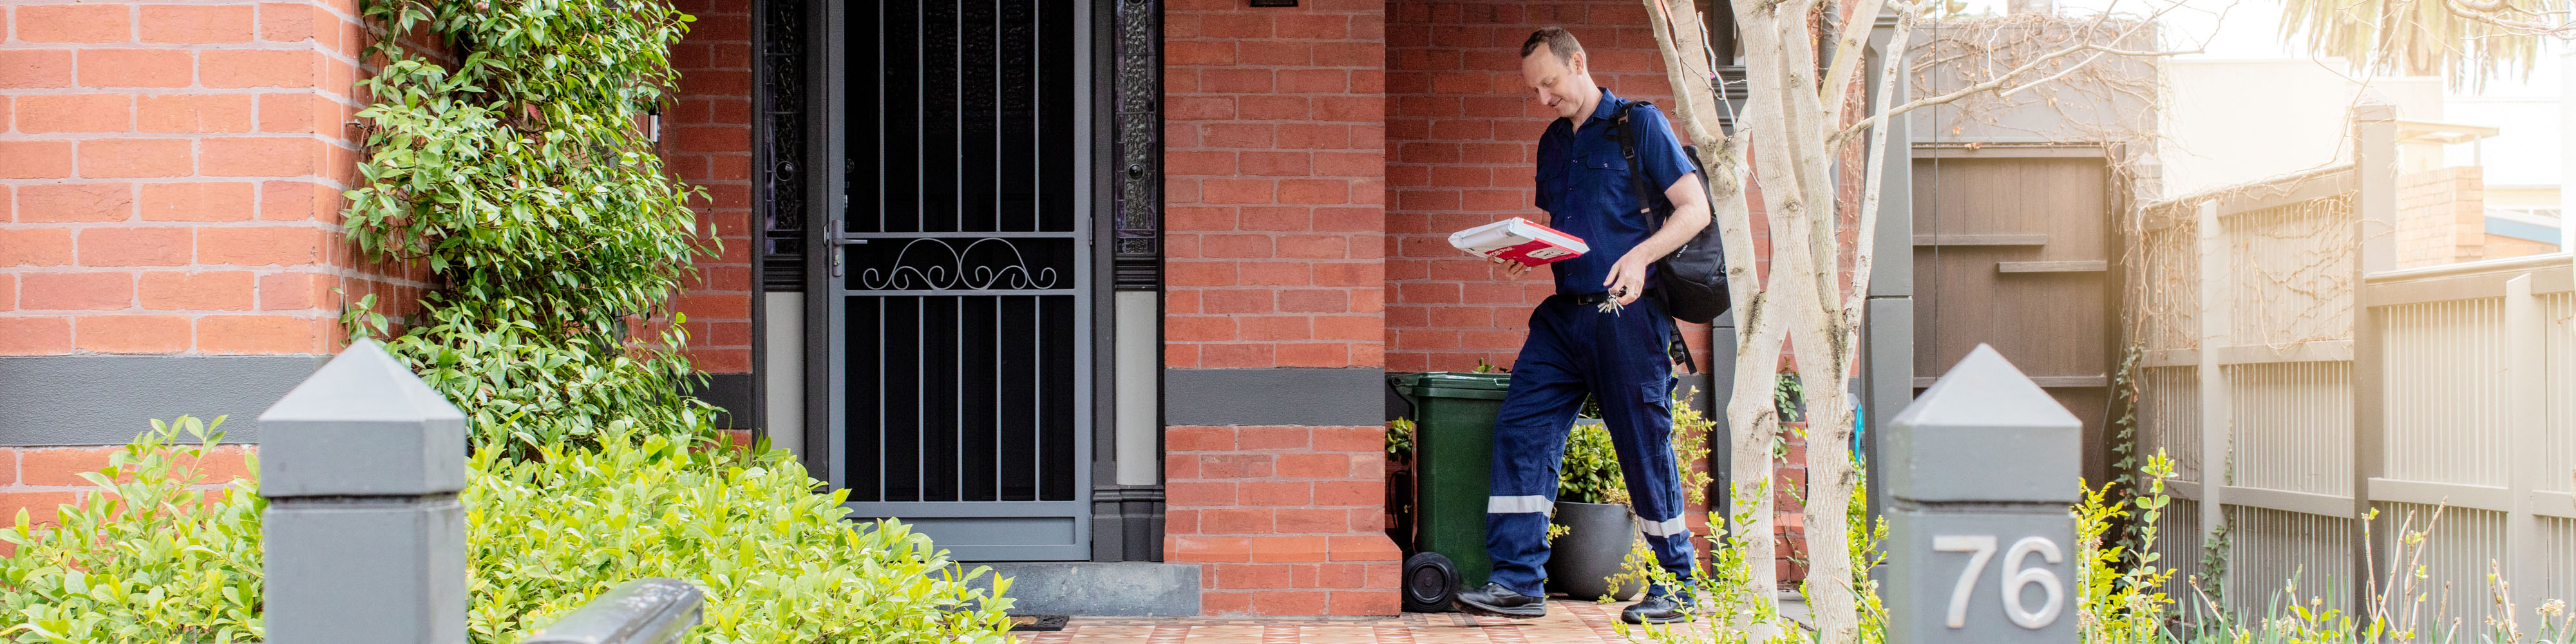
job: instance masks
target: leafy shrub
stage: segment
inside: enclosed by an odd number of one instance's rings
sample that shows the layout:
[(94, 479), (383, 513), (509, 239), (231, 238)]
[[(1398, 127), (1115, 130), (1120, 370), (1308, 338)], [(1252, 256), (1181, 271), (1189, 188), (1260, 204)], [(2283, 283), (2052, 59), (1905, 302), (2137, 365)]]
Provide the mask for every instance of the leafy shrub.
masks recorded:
[[(667, 54), (691, 20), (663, 0), (363, 0), (359, 12), (382, 30), (367, 54), (385, 63), (358, 87), (375, 101), (358, 113), (368, 151), (344, 216), (352, 244), (381, 263), (420, 263), (441, 287), (421, 300), (421, 315), (385, 344), (471, 417), (478, 440), (518, 452), (569, 437), (585, 443), (614, 423), (660, 433), (706, 433), (709, 407), (676, 392), (693, 371), (678, 351), (685, 343), (679, 315), (657, 316), (689, 274), (692, 255), (714, 252), (686, 201), (702, 194), (667, 175), (636, 118), (659, 105), (676, 79)], [(384, 337), (396, 332), (367, 297), (343, 317), (353, 335)], [(630, 342), (629, 329), (645, 319), (669, 322), (651, 342)]]
[(2174, 571), (2156, 566), (2161, 554), (2150, 551), (2131, 552), (2110, 533), (2119, 524), (2134, 522), (2138, 543), (2154, 543), (2162, 508), (2170, 502), (2165, 483), (2176, 475), (2173, 460), (2159, 450), (2140, 471), (2147, 486), (2143, 494), (2125, 498), (2114, 491), (2123, 487), (2112, 481), (2099, 488), (2087, 487), (2075, 513), (2078, 520), (2077, 540), (2084, 555), (2078, 578), (2078, 623), (2084, 642), (2095, 644), (2152, 644), (2160, 641), (2164, 619), (2175, 603), (2160, 590)]
[[(699, 450), (666, 436), (626, 437), (610, 433), (599, 449), (547, 446), (533, 459), (514, 459), (486, 450), (468, 462), (468, 485), (459, 497), (467, 512), (471, 642), (512, 644), (620, 582), (653, 575), (690, 580), (708, 592), (703, 623), (692, 640), (718, 644), (926, 642), (998, 644), (1007, 640), (1007, 580), (995, 580), (995, 594), (966, 587), (987, 569), (960, 570), (925, 537), (896, 522), (849, 525), (841, 495), (811, 494), (816, 482), (782, 452), (755, 457), (728, 450)], [(261, 639), (261, 500), (252, 481), (237, 478), (212, 495), (188, 488), (204, 477), (193, 464), (215, 445), (213, 426), (185, 417), (150, 432), (113, 455), (109, 469), (83, 475), (101, 487), (62, 513), (59, 527), (35, 529), (24, 514), (0, 538), (18, 546), (17, 555), (0, 559), (0, 633), (21, 642), (237, 642)]]
[(1386, 453), (1389, 461), (1398, 464), (1410, 464), (1415, 446), (1416, 425), (1413, 421), (1404, 418), (1398, 418), (1388, 422), (1384, 437)]
[(216, 447), (221, 419), (208, 424), (187, 416), (172, 423), (153, 421), (153, 429), (111, 455), (106, 469), (78, 474), (98, 487), (62, 508), (53, 527), (37, 529), (23, 508), (0, 537), (17, 551), (0, 561), (0, 631), (20, 642), (230, 642), (259, 639), (261, 595), (260, 519), (265, 503), (249, 480), (233, 479), (214, 492), (192, 489), (207, 477), (197, 463)]
[[(2171, 639), (2162, 627), (2174, 604), (2158, 590), (2169, 578), (2172, 570), (2155, 567), (2155, 555), (2130, 553), (2115, 544), (2105, 545), (2105, 535), (2122, 520), (2133, 518), (2152, 526), (2169, 500), (2163, 484), (2174, 475), (2173, 462), (2159, 452), (2142, 472), (2149, 488), (2132, 503), (2109, 493), (2112, 486), (2095, 489), (2078, 482), (2086, 494), (2074, 509), (2081, 558), (2074, 600), (2081, 640), (2087, 644), (2157, 643)], [(1769, 593), (1771, 589), (1753, 589), (1745, 534), (1719, 535), (1711, 569), (1700, 573), (1699, 619), (1715, 623), (1682, 627), (1616, 625), (1620, 633), (1635, 641), (1663, 644), (1746, 644), (1757, 641), (1800, 642), (1812, 639), (1802, 626), (1775, 613), (1772, 605), (1747, 601), (1754, 591)], [(1858, 612), (1856, 643), (1875, 644), (1887, 642), (1887, 614), (1872, 569), (1889, 563), (1883, 544), (1889, 529), (1884, 517), (1873, 521), (1867, 512), (1865, 468), (1854, 468), (1859, 479), (1848, 498), (1849, 544), (1855, 565), (1850, 583)], [(1633, 550), (1613, 584), (1637, 580), (1679, 588), (1683, 582), (1654, 563), (1653, 554), (1641, 545)], [(1770, 492), (1764, 486), (1749, 486), (1736, 492), (1737, 523), (1749, 522), (1758, 496)], [(2151, 543), (2155, 534), (2150, 526), (2143, 537)], [(1729, 525), (1712, 516), (1712, 525)], [(1758, 634), (1774, 633), (1767, 641)]]
[(609, 440), (598, 450), (545, 447), (539, 460), (509, 460), (488, 452), (475, 457), (471, 484), (461, 497), (469, 510), (472, 636), (478, 643), (507, 644), (629, 578), (661, 576), (692, 580), (708, 591), (704, 641), (721, 644), (787, 642), (1004, 642), (1009, 602), (964, 585), (988, 571), (980, 567), (960, 575), (927, 538), (896, 522), (852, 526), (845, 522), (844, 492), (816, 495), (803, 468), (780, 451), (749, 459), (728, 450), (693, 450), (666, 437), (650, 436), (637, 441)]
[(1604, 425), (1597, 423), (1576, 423), (1568, 434), (1560, 471), (1558, 500), (1579, 503), (1628, 503), (1629, 499), (1611, 437)]

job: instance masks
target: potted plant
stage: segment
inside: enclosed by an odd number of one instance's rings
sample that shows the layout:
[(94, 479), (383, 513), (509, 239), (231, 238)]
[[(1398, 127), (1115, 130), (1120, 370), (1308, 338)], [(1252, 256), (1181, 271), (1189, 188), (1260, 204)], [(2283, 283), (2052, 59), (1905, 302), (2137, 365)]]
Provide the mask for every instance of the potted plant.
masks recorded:
[(1560, 490), (1550, 528), (1551, 554), (1546, 565), (1548, 590), (1587, 600), (1607, 595), (1624, 601), (1643, 590), (1642, 584), (1631, 582), (1614, 589), (1608, 579), (1618, 574), (1627, 554), (1643, 539), (1631, 509), (1611, 437), (1598, 418), (1578, 418), (1569, 434), (1560, 475)]

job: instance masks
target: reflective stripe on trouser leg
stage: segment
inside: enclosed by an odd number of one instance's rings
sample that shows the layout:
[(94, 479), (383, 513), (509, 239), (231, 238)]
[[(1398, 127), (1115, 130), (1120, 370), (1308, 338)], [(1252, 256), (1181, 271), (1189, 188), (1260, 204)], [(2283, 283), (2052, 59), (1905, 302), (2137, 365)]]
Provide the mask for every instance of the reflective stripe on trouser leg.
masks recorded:
[(1550, 513), (1553, 503), (1550, 498), (1540, 495), (1521, 495), (1517, 496), (1490, 496), (1487, 511), (1490, 514), (1535, 513)]

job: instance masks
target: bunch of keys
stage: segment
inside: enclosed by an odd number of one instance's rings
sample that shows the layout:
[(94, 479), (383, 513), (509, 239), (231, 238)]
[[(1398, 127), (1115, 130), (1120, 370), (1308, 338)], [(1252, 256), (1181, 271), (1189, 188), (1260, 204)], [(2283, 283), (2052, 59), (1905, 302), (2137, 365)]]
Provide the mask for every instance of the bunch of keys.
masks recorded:
[(1620, 300), (1624, 298), (1624, 288), (1620, 290), (1611, 292), (1602, 302), (1597, 305), (1596, 310), (1600, 312), (1616, 315), (1620, 313), (1624, 307)]

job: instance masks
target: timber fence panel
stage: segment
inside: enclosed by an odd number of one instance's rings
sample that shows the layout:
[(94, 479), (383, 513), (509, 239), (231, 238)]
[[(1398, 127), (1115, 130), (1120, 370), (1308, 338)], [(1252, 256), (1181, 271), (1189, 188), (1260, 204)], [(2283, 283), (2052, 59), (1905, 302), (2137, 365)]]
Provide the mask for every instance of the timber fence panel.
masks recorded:
[[(2432, 642), (2487, 642), (2485, 620), (2492, 615), (2488, 575), (2490, 562), (2503, 560), (2506, 512), (2421, 503), (2377, 502), (2383, 520), (2373, 528), (2388, 530), (2393, 536), (2405, 526), (2424, 534), (2419, 547), (2395, 545), (2380, 557), (2379, 580), (2389, 586), (2387, 604), (2393, 615), (2420, 615), (2412, 624), (2421, 632), (2433, 633)], [(2416, 580), (2404, 571), (2421, 569), (2425, 577)], [(2420, 604), (2408, 598), (2422, 597)]]
[(2176, 463), (2176, 481), (2197, 484), (2206, 481), (2202, 459), (2203, 444), (2198, 414), (2199, 400), (2197, 368), (2193, 366), (2143, 367), (2139, 385), (2141, 410), (2139, 416), (2143, 454), (2152, 454), (2161, 451)]
[(2502, 297), (2492, 297), (2400, 305), (2382, 308), (2382, 338), (2387, 360), (2387, 453), (2384, 477), (2395, 480), (2492, 486), (2506, 485), (2507, 457), (2503, 424), (2505, 355), (2502, 333)]
[(2235, 454), (2241, 465), (2235, 473), (2236, 486), (2319, 495), (2349, 496), (2352, 492), (2351, 364), (2347, 361), (2259, 363), (2232, 365), (2225, 368), (2234, 404)]
[(2173, 571), (2161, 590), (2187, 613), (2199, 604), (2199, 597), (2191, 590), (2193, 581), (2207, 575), (2203, 564), (2204, 540), (2199, 531), (2202, 504), (2196, 500), (2177, 495), (2165, 506), (2158, 522), (2156, 539), (2150, 546), (2158, 555), (2156, 566)]
[(2270, 614), (2286, 614), (2286, 602), (2317, 603), (2318, 607), (2349, 610), (2349, 593), (2340, 592), (2356, 583), (2349, 554), (2358, 547), (2351, 519), (2257, 507), (2231, 505), (2227, 509), (2230, 532), (2225, 586), (2229, 605), (2241, 621)]

